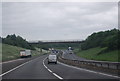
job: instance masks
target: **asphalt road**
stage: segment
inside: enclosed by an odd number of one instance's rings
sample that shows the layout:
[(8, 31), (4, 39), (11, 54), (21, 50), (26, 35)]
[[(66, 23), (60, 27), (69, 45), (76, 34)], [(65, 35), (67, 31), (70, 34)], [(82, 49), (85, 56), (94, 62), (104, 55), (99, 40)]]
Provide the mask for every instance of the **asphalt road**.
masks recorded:
[(2, 64), (2, 73), (4, 73), (15, 67), (17, 67), (19, 65), (24, 63), (28, 61), (36, 58), (37, 57), (39, 56), (33, 56), (30, 58), (21, 58), (13, 60), (8, 61), (6, 62), (0, 63), (1, 66)]
[(44, 59), (48, 56), (46, 55), (42, 55), (44, 56), (41, 56), (26, 63), (13, 70), (6, 72), (6, 74), (2, 75), (2, 78), (5, 79), (118, 79), (118, 77), (117, 76), (113, 76), (111, 75), (98, 72), (96, 72), (92, 71), (79, 68), (78, 68), (71, 66), (58, 62), (58, 64), (47, 64), (47, 59)]
[(4, 79), (58, 79), (54, 76), (49, 72), (47, 70), (43, 65), (43, 59), (47, 56), (45, 55), (43, 56), (41, 56), (29, 62), (15, 70), (7, 74), (2, 77)]
[(63, 58), (73, 60), (81, 60), (79, 61), (87, 60), (87, 59), (76, 56), (73, 52), (73, 54), (69, 54), (68, 50), (64, 50), (62, 56)]

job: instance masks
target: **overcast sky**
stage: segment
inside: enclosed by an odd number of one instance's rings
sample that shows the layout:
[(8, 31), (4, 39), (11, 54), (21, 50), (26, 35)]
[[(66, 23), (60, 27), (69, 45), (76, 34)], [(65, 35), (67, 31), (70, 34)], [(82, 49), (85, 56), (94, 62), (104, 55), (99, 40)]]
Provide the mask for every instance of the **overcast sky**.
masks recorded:
[(5, 3), (6, 2), (2, 3), (2, 36), (4, 37), (8, 35), (9, 34), (14, 34), (19, 35), (28, 40), (59, 40), (78, 39), (87, 39), (85, 38), (94, 32), (95, 32), (113, 29), (114, 28), (118, 28), (118, 3), (116, 2), (73, 2), (69, 3), (67, 2), (59, 3), (61, 2), (56, 3), (50, 2), (46, 3), (42, 2), (23, 2), (19, 3), (15, 2), (11, 2)]

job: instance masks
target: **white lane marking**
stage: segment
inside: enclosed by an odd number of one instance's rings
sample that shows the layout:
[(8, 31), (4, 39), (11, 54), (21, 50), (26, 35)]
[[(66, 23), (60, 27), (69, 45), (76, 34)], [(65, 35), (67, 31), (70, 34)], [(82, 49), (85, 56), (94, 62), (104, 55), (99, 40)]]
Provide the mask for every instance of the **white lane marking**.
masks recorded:
[(55, 76), (59, 79), (63, 80), (61, 79), (64, 79), (58, 75), (57, 74), (52, 72), (45, 64), (45, 62), (44, 64), (46, 57), (43, 61), (43, 64), (46, 69)]
[(0, 62), (0, 64), (2, 64), (12, 62), (20, 60), (25, 60), (23, 59), (15, 59), (17, 60), (13, 60), (4, 62)]
[(99, 72), (94, 71), (81, 68), (80, 68), (73, 66), (68, 65), (60, 62), (58, 62), (58, 63), (68, 67), (80, 70), (84, 71), (83, 70), (85, 71), (94, 73), (103, 75), (116, 78), (120, 78), (119, 76), (116, 76), (112, 75)]
[(26, 64), (27, 63), (29, 63), (27, 62), (25, 63), (24, 63), (8, 71), (0, 75), (0, 77), (1, 77), (7, 74), (8, 73), (9, 73), (22, 66)]
[(64, 78), (62, 78), (56, 74), (54, 73), (52, 74), (62, 80)]
[(49, 69), (47, 70), (52, 73), (54, 73)]
[(36, 58), (27, 62), (23, 63), (24, 64), (19, 65), (16, 67), (0, 75), (0, 77), (1, 77), (15, 70), (28, 63), (34, 60), (39, 58), (40, 57)]

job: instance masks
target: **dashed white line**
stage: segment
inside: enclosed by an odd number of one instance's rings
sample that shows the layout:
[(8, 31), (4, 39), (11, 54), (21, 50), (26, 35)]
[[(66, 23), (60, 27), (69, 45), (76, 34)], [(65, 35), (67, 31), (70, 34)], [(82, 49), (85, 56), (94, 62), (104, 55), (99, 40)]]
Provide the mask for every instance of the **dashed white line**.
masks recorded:
[(103, 75), (116, 78), (120, 78), (119, 76), (116, 76), (112, 75), (99, 72), (94, 71), (81, 68), (80, 68), (73, 66), (68, 65), (60, 62), (58, 62), (59, 64), (72, 68), (84, 71), (90, 72)]
[(52, 74), (62, 80), (64, 78), (62, 78), (56, 74), (54, 73)]
[(43, 64), (46, 69), (55, 76), (59, 79), (63, 80), (61, 79), (64, 79), (58, 75), (57, 74), (52, 72), (45, 64), (44, 62), (46, 58), (43, 60)]
[(52, 73), (54, 73), (49, 69), (47, 70)]

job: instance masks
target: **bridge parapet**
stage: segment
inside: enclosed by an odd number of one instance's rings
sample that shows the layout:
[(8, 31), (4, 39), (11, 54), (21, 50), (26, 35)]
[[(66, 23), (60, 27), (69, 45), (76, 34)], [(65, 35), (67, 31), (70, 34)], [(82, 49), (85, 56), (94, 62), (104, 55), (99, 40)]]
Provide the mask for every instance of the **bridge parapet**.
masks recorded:
[(30, 44), (34, 44), (45, 43), (82, 43), (84, 41), (82, 40), (51, 40), (47, 41), (29, 41)]

